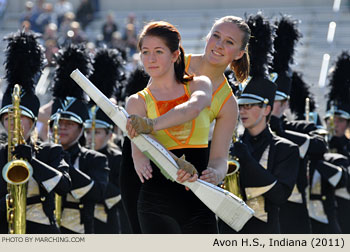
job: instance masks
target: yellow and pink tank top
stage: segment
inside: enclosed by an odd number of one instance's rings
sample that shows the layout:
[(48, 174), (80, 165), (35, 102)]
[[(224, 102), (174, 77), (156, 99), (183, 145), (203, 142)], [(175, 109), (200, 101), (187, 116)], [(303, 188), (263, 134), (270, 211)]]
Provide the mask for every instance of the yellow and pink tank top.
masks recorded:
[[(183, 124), (166, 129), (157, 131), (153, 133), (154, 137), (169, 150), (188, 148), (204, 148), (208, 147), (208, 138), (210, 126), (209, 113), (209, 107), (202, 110), (198, 117)], [(185, 102), (190, 98), (190, 93), (189, 84), (183, 85), (185, 93), (184, 95), (173, 100), (161, 101), (156, 100), (148, 87), (138, 93), (139, 96), (143, 98), (146, 104), (147, 112), (147, 117), (153, 119), (163, 115), (176, 106)]]
[[(225, 79), (219, 86), (212, 95), (212, 99), (210, 109), (209, 115), (210, 117), (210, 122), (212, 122), (218, 115), (221, 109), (231, 96), (234, 96), (232, 89), (228, 83), (227, 79), (225, 77)], [(192, 55), (190, 54), (185, 56), (185, 68), (187, 72), (188, 72)]]

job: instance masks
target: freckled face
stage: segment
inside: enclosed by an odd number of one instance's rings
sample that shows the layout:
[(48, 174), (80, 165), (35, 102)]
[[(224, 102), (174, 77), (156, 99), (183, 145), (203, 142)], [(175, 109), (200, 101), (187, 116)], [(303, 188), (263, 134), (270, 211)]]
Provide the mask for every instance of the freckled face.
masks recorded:
[(153, 78), (161, 77), (165, 75), (170, 73), (174, 73), (174, 62), (176, 62), (178, 55), (178, 51), (171, 53), (170, 49), (169, 49), (161, 38), (154, 36), (145, 36), (143, 39), (141, 49), (141, 59), (145, 69), (148, 74)]

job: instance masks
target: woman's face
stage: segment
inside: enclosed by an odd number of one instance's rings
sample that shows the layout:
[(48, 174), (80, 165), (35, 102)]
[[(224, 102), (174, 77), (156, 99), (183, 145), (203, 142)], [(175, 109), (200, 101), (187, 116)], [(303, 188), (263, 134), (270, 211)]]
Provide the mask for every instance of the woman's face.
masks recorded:
[(233, 23), (224, 22), (215, 25), (208, 36), (206, 45), (205, 50), (205, 57), (211, 64), (228, 65), (234, 60), (237, 60), (243, 56), (244, 52), (241, 48), (242, 48), (242, 40), (244, 35), (237, 25)]
[[(33, 120), (28, 117), (21, 115), (21, 127), (23, 131), (23, 135), (26, 141), (29, 139), (31, 132), (32, 127), (34, 122), (33, 121)], [(2, 122), (4, 127), (8, 132), (8, 114), (4, 114), (3, 118), (1, 119), (3, 120)]]
[(142, 41), (141, 54), (141, 59), (146, 72), (153, 78), (161, 77), (174, 72), (174, 62), (176, 62), (179, 52), (178, 50), (173, 53), (169, 49), (161, 38), (154, 36), (145, 36)]

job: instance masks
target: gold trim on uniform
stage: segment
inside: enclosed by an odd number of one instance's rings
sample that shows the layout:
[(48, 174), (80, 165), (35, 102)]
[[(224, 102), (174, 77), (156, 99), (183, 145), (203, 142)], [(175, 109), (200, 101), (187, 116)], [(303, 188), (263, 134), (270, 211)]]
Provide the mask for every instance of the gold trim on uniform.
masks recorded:
[(103, 204), (95, 204), (94, 213), (94, 217), (99, 220), (105, 223), (107, 223), (107, 214), (105, 210), (105, 208)]
[[(328, 219), (326, 214), (325, 213), (322, 201), (320, 200), (310, 200), (309, 203), (308, 209), (310, 218), (312, 218), (318, 221), (323, 223), (328, 224)], [(321, 195), (321, 177), (320, 173), (316, 170), (315, 170), (312, 181), (311, 194), (317, 195)]]
[(288, 197), (288, 201), (301, 204), (303, 203), (302, 195), (299, 191), (296, 184), (295, 184), (292, 192), (289, 198)]
[(42, 182), (43, 185), (48, 193), (50, 193), (55, 187), (59, 182), (62, 176), (62, 173), (60, 173), (55, 176), (54, 177)]
[[(245, 191), (247, 199), (246, 204), (254, 210), (254, 217), (255, 217), (265, 222), (267, 222), (267, 213), (265, 210), (265, 198), (261, 195), (270, 190), (277, 182), (277, 180), (271, 184), (266, 186), (245, 188)], [(268, 158), (269, 154), (270, 146), (268, 145), (261, 157), (259, 163), (265, 169), (267, 169), (268, 165)]]
[(81, 198), (90, 191), (90, 190), (93, 186), (94, 185), (94, 181), (91, 182), (91, 183), (86, 186), (79, 188), (76, 189), (71, 191), (72, 196), (76, 199), (80, 199)]
[(106, 203), (108, 209), (110, 209), (115, 205), (121, 200), (121, 194), (117, 196), (111, 198), (105, 199), (105, 203)]
[[(62, 212), (61, 226), (62, 226), (77, 233), (83, 234), (84, 232), (84, 225), (80, 223), (81, 217), (79, 209), (68, 208), (64, 208)], [(80, 201), (76, 199), (69, 193), (68, 192), (66, 199), (69, 202), (79, 203)]]

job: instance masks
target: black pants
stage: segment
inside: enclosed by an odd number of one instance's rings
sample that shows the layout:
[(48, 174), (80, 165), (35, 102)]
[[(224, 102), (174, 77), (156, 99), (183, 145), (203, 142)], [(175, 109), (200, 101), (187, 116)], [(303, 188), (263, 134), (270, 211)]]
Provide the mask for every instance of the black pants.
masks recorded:
[(336, 197), (337, 205), (337, 214), (338, 218), (342, 233), (345, 234), (350, 234), (350, 200), (348, 200), (338, 197)]
[(209, 234), (218, 233), (217, 225), (215, 215), (197, 198), (193, 198), (195, 197), (192, 192), (188, 191), (187, 192), (183, 186), (184, 193), (193, 195), (192, 203), (186, 199), (182, 202), (181, 198), (172, 197), (171, 195), (167, 196), (163, 193), (153, 193), (141, 191), (138, 203), (138, 212), (142, 233), (153, 234), (202, 234), (206, 233)]
[(27, 221), (26, 224), (26, 233), (29, 234), (60, 234), (60, 231), (56, 224), (48, 225), (46, 225), (29, 221)]
[[(151, 165), (153, 170), (151, 179), (142, 184), (137, 207), (140, 224), (142, 232), (154, 234), (161, 233), (178, 233), (191, 234), (218, 233), (216, 218), (214, 213), (196, 197), (194, 193), (190, 191), (186, 191), (184, 186), (175, 182), (172, 182), (164, 177), (152, 161)], [(187, 161), (194, 165), (200, 175), (203, 170), (207, 168), (208, 160), (208, 148), (187, 148), (185, 149), (177, 149), (171, 151), (178, 157), (185, 155)]]
[(129, 138), (125, 137), (122, 152), (122, 158), (120, 172), (120, 187), (122, 199), (126, 217), (128, 221), (130, 228), (131, 233), (140, 234), (141, 232), (137, 211), (137, 202), (139, 195), (141, 184), (140, 180), (137, 175), (134, 166), (131, 150), (131, 143)]
[(311, 232), (311, 225), (310, 220), (308, 215), (308, 211), (305, 204), (301, 204), (287, 201), (284, 205), (280, 206), (279, 217), (281, 232), (283, 234), (310, 234)]
[(322, 223), (313, 219), (311, 219), (312, 231), (312, 233), (317, 234), (340, 234), (341, 232), (338, 222), (334, 221), (330, 221), (328, 224)]

